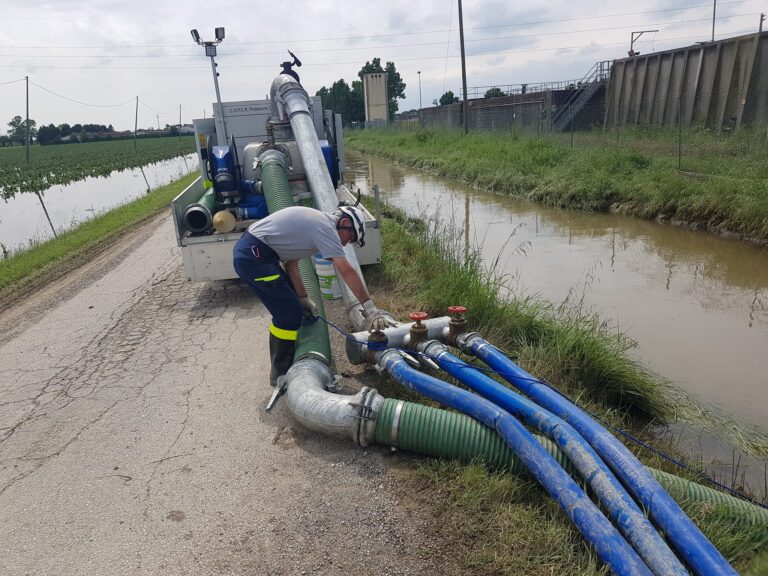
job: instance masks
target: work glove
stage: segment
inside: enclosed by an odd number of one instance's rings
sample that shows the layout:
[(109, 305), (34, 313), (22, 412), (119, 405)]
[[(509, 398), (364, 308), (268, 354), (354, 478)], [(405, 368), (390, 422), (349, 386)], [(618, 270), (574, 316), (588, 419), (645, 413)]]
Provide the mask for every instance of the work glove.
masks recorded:
[(393, 319), (391, 314), (383, 310), (378, 309), (370, 299), (362, 303), (362, 314), (366, 321), (366, 327), (368, 331), (384, 330), (385, 328), (397, 326), (397, 322)]
[(315, 319), (318, 315), (318, 308), (316, 304), (307, 296), (303, 297), (299, 297), (299, 301), (301, 305), (303, 316), (309, 319)]

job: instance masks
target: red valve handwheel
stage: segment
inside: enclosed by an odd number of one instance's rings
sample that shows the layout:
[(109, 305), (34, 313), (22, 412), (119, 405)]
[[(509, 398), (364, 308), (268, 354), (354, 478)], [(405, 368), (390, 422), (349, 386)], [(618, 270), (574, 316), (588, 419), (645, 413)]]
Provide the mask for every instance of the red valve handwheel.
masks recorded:
[(465, 313), (467, 309), (463, 306), (454, 305), (448, 307), (448, 312), (454, 314), (463, 314)]
[(409, 314), (409, 318), (413, 321), (417, 321), (416, 322), (428, 319), (428, 314), (425, 312), (418, 311), (420, 312), (413, 312)]

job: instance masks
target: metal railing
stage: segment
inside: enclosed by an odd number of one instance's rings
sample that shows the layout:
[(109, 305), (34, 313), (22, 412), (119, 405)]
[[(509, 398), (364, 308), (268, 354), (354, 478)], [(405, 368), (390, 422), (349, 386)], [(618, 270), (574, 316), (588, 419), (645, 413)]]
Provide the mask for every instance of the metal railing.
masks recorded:
[(555, 130), (559, 131), (563, 129), (565, 124), (569, 118), (575, 116), (584, 106), (594, 94), (600, 86), (606, 84), (610, 76), (612, 61), (597, 61), (582, 79), (576, 82), (573, 92), (568, 99), (553, 111), (552, 120), (552, 125)]

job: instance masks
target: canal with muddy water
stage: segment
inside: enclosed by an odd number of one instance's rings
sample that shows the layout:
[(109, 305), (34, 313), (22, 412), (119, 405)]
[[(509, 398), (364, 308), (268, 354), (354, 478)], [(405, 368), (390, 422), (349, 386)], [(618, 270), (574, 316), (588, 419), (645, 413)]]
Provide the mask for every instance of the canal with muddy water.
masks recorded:
[[(606, 214), (591, 214), (549, 208), (523, 200), (471, 188), (372, 157), (350, 154), (347, 159), (346, 181), (354, 181), (367, 195), (378, 184), (382, 200), (405, 210), (409, 215), (440, 219), (481, 254), (486, 265), (497, 263), (497, 272), (506, 276), (505, 288), (513, 295), (535, 295), (547, 301), (597, 313), (610, 325), (638, 343), (631, 353), (653, 372), (683, 388), (707, 411), (727, 425), (736, 421), (768, 434), (768, 249), (742, 242), (628, 217)], [(704, 430), (676, 424), (664, 430), (694, 460), (701, 460), (718, 480), (746, 488), (763, 500), (766, 496), (766, 459), (752, 457)]]

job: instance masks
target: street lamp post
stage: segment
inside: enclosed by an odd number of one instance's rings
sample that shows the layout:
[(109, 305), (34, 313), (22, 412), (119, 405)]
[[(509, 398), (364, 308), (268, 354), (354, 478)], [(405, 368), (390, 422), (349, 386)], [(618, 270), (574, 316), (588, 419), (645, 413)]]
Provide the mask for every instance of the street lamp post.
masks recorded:
[(423, 109), (422, 108), (422, 98), (421, 83), (420, 76), (421, 72), (417, 71), (418, 76), (419, 90), (419, 110)]
[(191, 30), (191, 34), (195, 42), (199, 45), (204, 47), (206, 56), (210, 57), (214, 83), (220, 117), (219, 122), (216, 122), (216, 129), (217, 143), (220, 145), (225, 145), (227, 141), (226, 128), (223, 116), (223, 111), (218, 81), (217, 65), (214, 59), (217, 54), (216, 46), (222, 42), (225, 36), (225, 31), (224, 27), (217, 27), (215, 30), (215, 41), (204, 41), (200, 36), (196, 29)]

